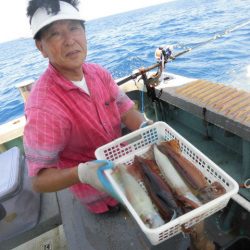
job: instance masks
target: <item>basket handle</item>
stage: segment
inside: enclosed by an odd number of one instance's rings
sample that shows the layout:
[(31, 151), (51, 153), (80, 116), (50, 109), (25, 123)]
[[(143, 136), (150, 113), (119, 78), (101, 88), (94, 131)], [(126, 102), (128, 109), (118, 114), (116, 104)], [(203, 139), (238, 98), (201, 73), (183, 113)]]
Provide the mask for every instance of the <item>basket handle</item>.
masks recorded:
[(112, 169), (114, 166), (113, 162), (108, 160), (96, 160), (93, 162), (100, 163), (104, 163), (106, 164), (98, 168), (97, 173), (97, 175), (101, 183), (105, 189), (111, 196), (120, 201), (120, 200), (118, 196), (110, 183), (106, 177), (104, 173), (105, 170)]
[[(136, 130), (134, 131), (129, 134), (130, 136), (131, 137), (122, 142), (120, 142), (120, 146), (121, 148), (142, 140), (143, 139), (145, 139), (143, 135), (141, 133), (136, 135), (134, 134), (138, 133), (138, 130)], [(154, 124), (150, 124), (148, 123), (149, 121), (145, 122), (143, 122), (140, 127), (140, 130), (143, 130), (144, 128), (144, 132), (146, 130), (148, 126), (154, 126)], [(148, 137), (148, 136), (149, 135), (145, 136)]]
[(120, 143), (120, 147), (122, 148), (134, 143), (135, 142), (136, 142), (142, 139), (142, 135), (140, 134), (136, 136), (128, 139)]

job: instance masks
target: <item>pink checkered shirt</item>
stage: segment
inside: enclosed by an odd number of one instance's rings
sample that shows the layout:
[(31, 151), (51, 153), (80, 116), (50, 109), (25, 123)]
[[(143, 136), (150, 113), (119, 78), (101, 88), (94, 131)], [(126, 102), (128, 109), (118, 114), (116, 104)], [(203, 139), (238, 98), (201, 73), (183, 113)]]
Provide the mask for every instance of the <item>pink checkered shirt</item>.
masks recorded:
[[(121, 136), (121, 115), (132, 107), (134, 103), (122, 92), (121, 92), (109, 73), (98, 65), (95, 64), (83, 63), (83, 70), (87, 85), (89, 89), (90, 96), (71, 82), (67, 80), (50, 64), (48, 68), (35, 84), (28, 99), (25, 109), (25, 113), (27, 120), (24, 133), (24, 144), (29, 173), (30, 176), (35, 176), (41, 169), (55, 167), (60, 169), (74, 167), (80, 163), (95, 159), (94, 152), (98, 147), (107, 143)], [(114, 206), (118, 202), (106, 194), (98, 191), (89, 185), (85, 184), (75, 184), (70, 189), (92, 213), (101, 213), (107, 211), (109, 206)]]

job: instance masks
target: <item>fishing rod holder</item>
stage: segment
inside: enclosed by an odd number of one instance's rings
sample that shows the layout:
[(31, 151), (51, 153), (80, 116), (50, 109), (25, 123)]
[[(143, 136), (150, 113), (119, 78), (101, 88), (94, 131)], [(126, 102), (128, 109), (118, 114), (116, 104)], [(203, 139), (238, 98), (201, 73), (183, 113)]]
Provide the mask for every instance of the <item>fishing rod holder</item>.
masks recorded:
[(151, 98), (154, 103), (158, 98), (155, 93), (155, 87), (159, 85), (162, 80), (161, 78), (163, 71), (165, 68), (165, 66), (170, 59), (173, 51), (173, 47), (172, 45), (169, 45), (165, 46), (161, 46), (155, 50), (155, 57), (157, 61), (157, 72), (152, 74), (149, 76), (148, 76), (144, 73), (143, 75), (142, 73), (142, 78), (147, 89), (147, 96)]

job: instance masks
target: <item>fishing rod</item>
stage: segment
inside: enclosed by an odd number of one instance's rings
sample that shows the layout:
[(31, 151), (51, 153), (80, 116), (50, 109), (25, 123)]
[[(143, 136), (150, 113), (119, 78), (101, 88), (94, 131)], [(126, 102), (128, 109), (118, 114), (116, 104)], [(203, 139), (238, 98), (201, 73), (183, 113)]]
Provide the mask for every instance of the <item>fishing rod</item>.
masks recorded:
[(145, 74), (153, 69), (158, 68), (158, 72), (155, 75), (158, 80), (160, 76), (165, 65), (167, 63), (174, 60), (180, 56), (192, 51), (207, 44), (233, 32), (236, 30), (241, 28), (250, 24), (250, 20), (241, 23), (225, 30), (202, 42), (201, 42), (197, 45), (191, 48), (188, 48), (172, 56), (173, 46), (160, 47), (156, 50), (155, 54), (155, 58), (156, 56), (158, 62), (146, 68), (141, 68), (139, 69), (134, 73), (129, 76), (124, 78), (116, 83), (116, 84), (120, 85), (130, 80), (136, 79), (137, 77), (145, 75)]
[(206, 40), (191, 48), (189, 48), (175, 55), (171, 58), (173, 60), (178, 57), (193, 50), (205, 45), (226, 35), (233, 32), (234, 31), (247, 25), (250, 24), (250, 20), (247, 21), (242, 23), (231, 28), (227, 29), (221, 33), (219, 33), (215, 35), (207, 40)]

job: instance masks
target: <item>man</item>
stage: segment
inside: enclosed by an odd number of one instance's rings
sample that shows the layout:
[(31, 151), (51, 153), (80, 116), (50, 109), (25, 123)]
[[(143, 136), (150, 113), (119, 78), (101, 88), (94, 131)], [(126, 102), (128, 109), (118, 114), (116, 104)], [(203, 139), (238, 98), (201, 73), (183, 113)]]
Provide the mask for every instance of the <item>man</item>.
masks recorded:
[(109, 73), (104, 69), (97, 65), (84, 62), (87, 54), (87, 45), (85, 33), (84, 22), (77, 9), (77, 1), (73, 0), (64, 1), (52, 0), (46, 1), (30, 0), (27, 12), (30, 19), (32, 33), (37, 47), (43, 56), (49, 60), (49, 66), (36, 82), (26, 104), (25, 111), (27, 122), (24, 133), (24, 144), (29, 173), (32, 179), (34, 189), (39, 192), (51, 192), (60, 190), (68, 187), (92, 213), (104, 213), (116, 206), (117, 202), (105, 192), (97, 177), (96, 172), (100, 165), (93, 162), (95, 149), (121, 136), (121, 123), (125, 124), (129, 130), (138, 129), (145, 121), (142, 115), (133, 108), (134, 104), (125, 94), (121, 92)]

